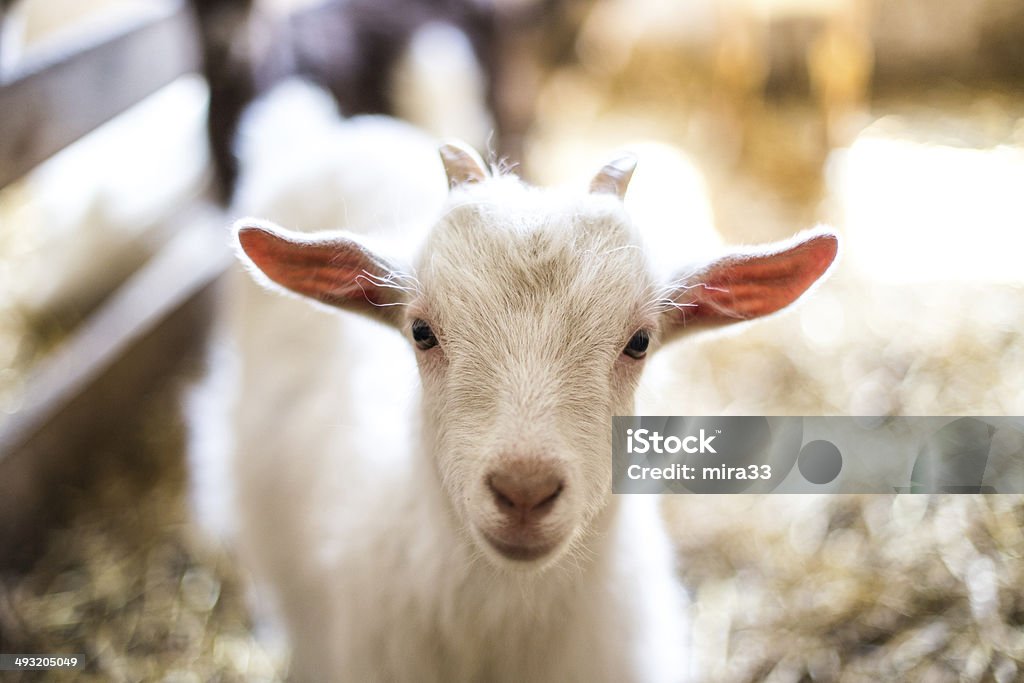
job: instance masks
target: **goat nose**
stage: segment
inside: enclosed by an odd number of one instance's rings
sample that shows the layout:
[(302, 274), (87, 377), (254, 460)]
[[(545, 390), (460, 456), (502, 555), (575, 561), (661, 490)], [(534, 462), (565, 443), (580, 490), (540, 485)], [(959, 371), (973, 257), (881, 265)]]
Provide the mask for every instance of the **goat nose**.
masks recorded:
[(507, 463), (501, 468), (491, 473), (486, 480), (498, 509), (508, 517), (519, 523), (528, 523), (536, 521), (549, 512), (564, 489), (564, 480), (553, 467), (533, 460), (521, 460)]

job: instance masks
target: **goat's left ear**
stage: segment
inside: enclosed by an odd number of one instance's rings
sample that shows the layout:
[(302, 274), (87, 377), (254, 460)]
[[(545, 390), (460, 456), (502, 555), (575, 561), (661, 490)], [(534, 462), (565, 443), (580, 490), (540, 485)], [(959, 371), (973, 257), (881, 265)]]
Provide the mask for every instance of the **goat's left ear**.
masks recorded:
[(799, 236), (793, 241), (770, 245), (758, 250), (730, 254), (688, 273), (674, 282), (668, 296), (672, 305), (663, 315), (663, 331), (667, 340), (690, 329), (702, 329), (751, 319), (775, 313), (795, 301), (826, 273), (837, 255), (838, 239), (834, 232), (816, 231), (808, 236)]
[(242, 257), (273, 284), (324, 304), (360, 313), (395, 326), (401, 323), (401, 304), (406, 303), (407, 289), (398, 282), (398, 272), (389, 263), (349, 236), (337, 233), (305, 234), (292, 232), (265, 221), (245, 219), (234, 225)]

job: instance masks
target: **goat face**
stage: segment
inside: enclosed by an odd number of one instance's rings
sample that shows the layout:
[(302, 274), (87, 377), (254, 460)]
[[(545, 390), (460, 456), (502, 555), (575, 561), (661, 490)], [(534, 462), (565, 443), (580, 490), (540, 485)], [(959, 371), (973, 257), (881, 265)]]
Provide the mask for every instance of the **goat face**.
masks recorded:
[(657, 334), (656, 288), (635, 235), (618, 201), (604, 195), (569, 200), (528, 189), (511, 179), (497, 179), (452, 196), (455, 203), (430, 236), (416, 270), (418, 290), (406, 311), (406, 326), (417, 349), (427, 418), (441, 482), (457, 513), (486, 554), (499, 562), (544, 564), (570, 545), (611, 495), (610, 423), (612, 415), (632, 413), (633, 395), (650, 338)]

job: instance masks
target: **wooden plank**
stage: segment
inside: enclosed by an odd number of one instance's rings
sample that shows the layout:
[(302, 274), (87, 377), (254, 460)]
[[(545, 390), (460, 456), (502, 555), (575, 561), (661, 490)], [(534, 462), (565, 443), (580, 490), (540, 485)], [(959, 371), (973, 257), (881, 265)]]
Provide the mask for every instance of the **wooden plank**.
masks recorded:
[(60, 53), (31, 62), (0, 87), (0, 187), (5, 186), (68, 145), (179, 76), (197, 70), (200, 50), (189, 7), (179, 2), (155, 5), (152, 16), (130, 20), (108, 32), (91, 36), (88, 42), (65, 46)]
[(148, 263), (135, 274), (53, 354), (31, 373), (26, 382), (28, 388), (20, 409), (0, 425), (0, 465), (6, 455), (20, 447), (46, 426), (50, 418), (72, 399), (81, 393), (135, 343), (192, 296), (222, 273), (232, 261), (224, 231), (210, 224), (222, 224), (220, 211), (209, 209), (205, 220), (193, 214), (181, 223), (186, 226)]
[(216, 282), (233, 260), (224, 234), (222, 213), (212, 208), (186, 212), (182, 217), (182, 228), (169, 244), (122, 286), (57, 352), (42, 363), (27, 381), (28, 391), (21, 409), (0, 426), (0, 569), (31, 561), (48, 525), (62, 515), (61, 492), (70, 483), (86, 478), (91, 464), (83, 455), (94, 450), (94, 446), (137, 421), (137, 399), (158, 384), (173, 380), (184, 360), (199, 353), (215, 311)]
[[(153, 419), (142, 411), (153, 408), (155, 395), (167, 394), (169, 398), (161, 399), (168, 431), (177, 428), (179, 419), (172, 397), (180, 389), (187, 373), (195, 372), (202, 358), (206, 331), (215, 312), (221, 281), (217, 280), (195, 292), (139, 339), (80, 393), (74, 396), (48, 419), (45, 427), (0, 461), (0, 571), (28, 567), (45, 547), (49, 530), (66, 524), (83, 492), (92, 490), (115, 467), (125, 468), (125, 477), (155, 476), (153, 457), (152, 447), (146, 440), (144, 424)], [(161, 438), (183, 438), (162, 434)]]

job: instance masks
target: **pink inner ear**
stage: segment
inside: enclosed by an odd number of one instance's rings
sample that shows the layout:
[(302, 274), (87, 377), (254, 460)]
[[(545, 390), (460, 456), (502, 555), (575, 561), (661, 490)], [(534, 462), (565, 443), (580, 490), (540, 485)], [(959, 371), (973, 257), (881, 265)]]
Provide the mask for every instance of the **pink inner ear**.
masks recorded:
[(676, 295), (676, 302), (683, 306), (677, 310), (680, 324), (725, 322), (755, 318), (779, 311), (800, 297), (830, 266), (837, 254), (838, 242), (834, 235), (823, 233), (785, 250), (775, 253), (730, 256), (713, 263), (706, 269), (689, 278), (687, 286)]
[(246, 254), (259, 269), (274, 282), (286, 288), (328, 304), (346, 308), (365, 309), (369, 306), (386, 306), (395, 302), (397, 289), (379, 285), (375, 278), (386, 278), (390, 273), (390, 269), (355, 242), (341, 238), (303, 240), (286, 237), (260, 227), (244, 227), (238, 231), (239, 243)]

